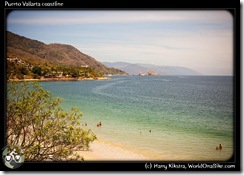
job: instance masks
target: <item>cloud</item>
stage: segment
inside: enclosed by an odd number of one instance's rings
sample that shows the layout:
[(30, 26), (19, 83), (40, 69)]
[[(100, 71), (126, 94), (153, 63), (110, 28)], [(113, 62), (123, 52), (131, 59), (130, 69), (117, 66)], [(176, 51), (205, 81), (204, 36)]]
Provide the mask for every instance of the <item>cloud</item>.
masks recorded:
[(199, 22), (208, 22), (206, 23), (215, 22), (222, 22), (231, 20), (231, 16), (225, 11), (176, 11), (156, 10), (148, 11), (137, 10), (133, 11), (117, 10), (119, 11), (114, 10), (102, 11), (97, 10), (65, 11), (57, 11), (59, 10), (52, 11), (42, 10), (36, 11), (22, 11), (16, 10), (11, 13), (8, 18), (7, 22), (14, 24), (34, 24), (38, 25), (42, 24), (55, 25), (85, 24), (90, 24), (113, 23), (120, 23), (151, 22), (182, 22), (186, 21)]

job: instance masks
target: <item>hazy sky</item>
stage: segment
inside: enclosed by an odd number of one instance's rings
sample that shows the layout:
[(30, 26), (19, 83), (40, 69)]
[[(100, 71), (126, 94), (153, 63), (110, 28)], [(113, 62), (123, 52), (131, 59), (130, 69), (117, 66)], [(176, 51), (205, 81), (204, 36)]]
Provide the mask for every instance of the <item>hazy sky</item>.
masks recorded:
[(139, 63), (147, 63), (157, 65), (179, 66), (191, 68), (203, 74), (210, 75), (233, 75), (233, 17), (226, 11), (190, 11), (186, 10), (182, 11), (162, 10), (143, 11), (141, 10), (134, 11), (116, 10), (109, 11), (105, 10), (100, 11), (96, 10), (78, 10), (74, 11), (60, 10), (41, 10), (37, 11), (23, 10), (17, 10), (10, 13), (7, 18), (7, 30), (17, 34), (23, 36), (43, 42), (47, 44), (54, 43), (70, 44), (80, 50), (80, 51), (93, 57), (99, 61)]

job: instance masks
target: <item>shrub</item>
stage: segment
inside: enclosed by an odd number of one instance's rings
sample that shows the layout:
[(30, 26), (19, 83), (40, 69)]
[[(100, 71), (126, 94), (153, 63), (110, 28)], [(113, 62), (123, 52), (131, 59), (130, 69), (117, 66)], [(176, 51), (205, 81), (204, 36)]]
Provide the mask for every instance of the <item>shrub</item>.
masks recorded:
[(53, 99), (51, 93), (44, 89), (37, 83), (22, 83), (10, 82), (7, 86), (7, 142), (10, 147), (16, 145), (22, 148), (24, 152), (25, 160), (30, 161), (49, 161), (72, 160), (83, 160), (82, 157), (74, 153), (75, 151), (89, 149), (90, 143), (96, 139), (96, 135), (90, 130), (85, 130), (81, 127), (80, 120), (82, 114), (75, 108), (67, 112), (62, 109), (59, 105), (61, 101), (60, 98)]

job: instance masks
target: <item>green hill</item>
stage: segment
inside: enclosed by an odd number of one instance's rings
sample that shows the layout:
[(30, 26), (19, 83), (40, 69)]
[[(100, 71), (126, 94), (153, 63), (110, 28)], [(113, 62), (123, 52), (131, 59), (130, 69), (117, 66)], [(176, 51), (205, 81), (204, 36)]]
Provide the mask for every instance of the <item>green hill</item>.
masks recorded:
[[(8, 70), (7, 68), (8, 78), (21, 78), (26, 77), (31, 78), (36, 77), (47, 76), (53, 74), (56, 76), (61, 72), (62, 72), (69, 76), (76, 77), (84, 76), (89, 77), (101, 77), (108, 74), (113, 74), (121, 75), (126, 73), (118, 69), (108, 68), (94, 58), (81, 52), (77, 49), (71, 45), (59, 44), (46, 44), (36, 40), (29, 39), (25, 37), (9, 32), (7, 32), (7, 57), (9, 58), (7, 62)], [(40, 70), (38, 76), (36, 75), (35, 71), (31, 70), (35, 67), (39, 67)]]

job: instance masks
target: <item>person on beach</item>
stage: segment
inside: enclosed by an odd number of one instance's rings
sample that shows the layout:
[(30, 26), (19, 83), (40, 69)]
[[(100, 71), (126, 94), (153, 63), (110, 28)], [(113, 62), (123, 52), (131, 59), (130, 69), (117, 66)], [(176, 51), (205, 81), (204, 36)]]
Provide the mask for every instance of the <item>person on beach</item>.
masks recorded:
[(219, 150), (222, 150), (222, 146), (223, 145), (219, 144)]
[(216, 150), (222, 150), (222, 145), (220, 143), (219, 146), (216, 146)]

